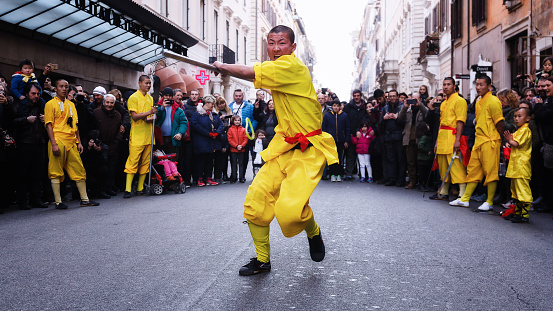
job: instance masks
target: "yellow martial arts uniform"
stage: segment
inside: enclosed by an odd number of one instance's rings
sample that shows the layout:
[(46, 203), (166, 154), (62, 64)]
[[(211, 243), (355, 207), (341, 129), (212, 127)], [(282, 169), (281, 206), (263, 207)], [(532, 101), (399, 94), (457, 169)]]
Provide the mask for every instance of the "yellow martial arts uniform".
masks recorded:
[[(322, 112), (316, 99), (316, 95), (308, 69), (294, 54), (281, 56), (276, 61), (269, 61), (254, 64), (255, 75), (254, 84), (256, 88), (270, 89), (273, 97), (278, 123), (275, 129), (275, 136), (261, 155), (266, 162), (254, 179), (248, 190), (244, 205), (244, 217), (248, 220), (256, 246), (259, 261), (265, 262), (269, 261), (268, 227), (275, 215), (285, 237), (292, 237), (306, 229), (309, 238), (319, 233), (318, 227), (314, 220), (312, 210), (308, 204), (309, 198), (322, 176), (325, 163), (332, 164), (339, 162), (334, 139), (330, 134), (323, 132), (317, 134), (322, 125)], [(304, 152), (285, 140), (295, 137), (304, 142)], [(306, 138), (312, 146), (308, 148)], [(260, 243), (263, 243), (260, 252)]]
[(498, 172), (499, 168), (501, 141), (501, 137), (496, 128), (496, 124), (504, 119), (502, 111), (502, 107), (501, 103), (497, 97), (488, 92), (477, 102), (475, 107), (476, 111), (476, 126), (475, 143), (473, 147), (470, 160), (467, 169), (467, 174), (466, 183), (479, 183), (485, 175), (484, 187), (491, 182), (499, 180)]
[[(148, 122), (144, 119), (135, 121), (131, 116), (131, 125), (129, 143), (129, 155), (126, 163), (124, 172), (128, 174), (145, 174), (149, 172), (152, 131), (153, 123)], [(129, 112), (143, 113), (151, 110), (153, 106), (153, 99), (149, 94), (143, 95), (140, 91), (136, 91), (133, 95), (130, 96), (127, 104)]]
[(513, 134), (513, 140), (518, 143), (518, 147), (511, 147), (511, 153), (508, 168), (506, 173), (506, 177), (511, 179), (511, 186), (512, 198), (517, 200), (521, 203), (516, 205), (516, 214), (528, 218), (528, 211), (533, 200), (531, 189), (529, 184), (531, 177), (531, 164), (532, 142), (532, 135), (527, 122)]
[[(461, 122), (466, 123), (467, 113), (467, 105), (466, 100), (459, 96), (458, 93), (454, 93), (441, 104), (440, 109), (440, 128), (438, 133), (436, 154), (439, 167), (440, 177), (443, 181), (452, 157), (456, 135), (455, 130), (457, 126), (457, 122)], [(455, 184), (460, 184), (465, 183), (466, 175), (466, 169), (461, 160), (459, 159), (454, 161), (447, 179), (446, 182), (451, 182)]]
[[(86, 172), (83, 166), (82, 161), (77, 146), (78, 141), (77, 132), (78, 116), (74, 103), (66, 99), (63, 101), (55, 96), (52, 100), (48, 101), (45, 105), (44, 117), (45, 125), (52, 124), (52, 128), (55, 140), (61, 153), (57, 156), (53, 155), (51, 142), (48, 143), (48, 155), (49, 159), (48, 168), (49, 179), (58, 179), (61, 183), (64, 179), (64, 169), (66, 170), (71, 180), (77, 181), (82, 180), (86, 180)], [(72, 118), (71, 127), (68, 123), (69, 118)]]

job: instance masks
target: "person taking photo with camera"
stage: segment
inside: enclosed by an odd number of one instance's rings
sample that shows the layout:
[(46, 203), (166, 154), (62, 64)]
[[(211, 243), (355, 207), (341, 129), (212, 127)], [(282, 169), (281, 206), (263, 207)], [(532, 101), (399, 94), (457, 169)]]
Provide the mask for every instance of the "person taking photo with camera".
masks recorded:
[(181, 141), (185, 134), (188, 126), (184, 111), (178, 106), (180, 105), (173, 100), (173, 90), (169, 87), (163, 88), (162, 95), (161, 104), (158, 109), (156, 115), (156, 134), (158, 129), (161, 130), (163, 150), (167, 154), (173, 153), (177, 154), (177, 158), (179, 158), (179, 150), (181, 145)]

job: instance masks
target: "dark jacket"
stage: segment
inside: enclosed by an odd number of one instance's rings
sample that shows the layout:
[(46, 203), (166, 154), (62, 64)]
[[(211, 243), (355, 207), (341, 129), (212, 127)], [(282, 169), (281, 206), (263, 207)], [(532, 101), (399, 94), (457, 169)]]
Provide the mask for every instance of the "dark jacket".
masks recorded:
[(553, 144), (553, 97), (547, 97), (544, 103), (540, 103), (536, 104), (535, 109), (535, 113), (534, 113), (538, 126), (541, 131), (542, 142), (549, 144)]
[[(273, 137), (275, 133), (274, 129), (278, 124), (278, 120), (275, 112), (271, 113), (270, 113), (263, 111), (256, 116), (254, 115), (255, 116), (258, 123), (257, 128), (265, 131), (267, 136), (266, 138), (270, 141)], [(269, 119), (272, 115), (272, 119), (270, 120)], [(267, 122), (270, 121), (268, 125)]]
[(99, 138), (102, 142), (108, 146), (108, 152), (110, 156), (117, 154), (119, 144), (123, 138), (123, 133), (120, 132), (120, 127), (122, 124), (122, 118), (120, 113), (114, 109), (110, 111), (106, 110), (104, 106), (101, 106), (93, 111), (99, 133)]
[(332, 111), (323, 116), (322, 130), (332, 135), (336, 142), (350, 142), (351, 138), (350, 120), (345, 112), (341, 111), (337, 114)]
[(90, 104), (86, 101), (80, 103), (74, 102), (77, 111), (78, 119), (78, 125), (79, 133), (80, 137), (83, 142), (88, 142), (89, 132), (97, 127), (94, 117), (93, 112), (90, 108)]
[[(39, 120), (39, 115), (44, 115), (44, 111), (45, 101), (41, 98), (39, 98), (39, 102), (33, 106), (29, 105), (27, 97), (19, 103), (14, 122), (14, 126), (16, 127), (16, 134), (15, 138), (17, 143), (36, 144), (45, 144), (47, 136), (44, 123)], [(30, 124), (26, 118), (30, 116), (37, 116), (36, 120)]]
[(351, 134), (355, 135), (357, 130), (360, 126), (366, 113), (366, 104), (364, 100), (361, 100), (361, 105), (359, 106), (356, 105), (353, 99), (342, 109), (347, 115), (349, 119), (350, 127)]
[(403, 137), (402, 133), (404, 129), (405, 122), (399, 119), (391, 119), (385, 120), (384, 117), (387, 113), (395, 113), (399, 114), (401, 110), (403, 105), (399, 101), (394, 104), (388, 102), (383, 108), (380, 121), (381, 127), (380, 131), (383, 138), (385, 142), (402, 141)]
[(187, 119), (190, 121), (192, 119), (192, 115), (197, 111), (197, 105), (202, 101), (198, 101), (195, 105), (189, 98), (184, 105), (183, 104), (185, 114)]
[[(221, 138), (223, 131), (223, 124), (219, 117), (216, 113), (211, 113), (213, 121), (211, 119), (208, 113), (204, 110), (202, 106), (198, 106), (191, 119), (191, 132), (194, 154), (208, 153), (212, 153), (217, 150), (222, 150), (222, 145)], [(216, 133), (219, 135), (214, 138), (209, 136), (210, 133)]]
[[(403, 134), (403, 145), (405, 146), (409, 145), (410, 138), (416, 139), (414, 132), (417, 124), (424, 122), (425, 117), (428, 109), (422, 102), (419, 106), (415, 107), (411, 106), (407, 107), (403, 106), (398, 116), (398, 118), (400, 121), (405, 123)], [(415, 124), (413, 124), (413, 112), (416, 112), (415, 119)]]

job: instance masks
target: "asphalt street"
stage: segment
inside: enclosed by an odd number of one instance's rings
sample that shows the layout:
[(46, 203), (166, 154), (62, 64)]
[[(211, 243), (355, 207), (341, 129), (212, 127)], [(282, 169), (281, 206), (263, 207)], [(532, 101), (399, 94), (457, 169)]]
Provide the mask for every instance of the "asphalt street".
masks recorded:
[[(355, 181), (338, 183), (322, 180), (309, 202), (321, 227), (328, 255), (322, 263), (310, 261), (305, 233), (292, 238), (284, 238), (276, 221), (271, 226), (272, 272), (248, 277), (238, 276), (238, 269), (255, 256), (253, 244), (242, 215), (242, 205), (249, 182), (190, 189), (184, 194), (167, 193), (159, 196), (124, 198), (120, 195), (110, 200), (102, 200), (99, 207), (78, 207), (78, 201), (69, 202), (69, 210), (33, 209), (29, 211), (9, 210), (0, 216), (0, 310), (357, 310), (551, 310), (553, 305), (553, 221), (550, 214), (531, 213), (529, 224), (514, 224), (497, 216), (477, 213), (465, 208), (451, 207), (444, 201), (432, 201), (417, 191)], [(477, 207), (479, 202), (471, 202), (471, 208)]]

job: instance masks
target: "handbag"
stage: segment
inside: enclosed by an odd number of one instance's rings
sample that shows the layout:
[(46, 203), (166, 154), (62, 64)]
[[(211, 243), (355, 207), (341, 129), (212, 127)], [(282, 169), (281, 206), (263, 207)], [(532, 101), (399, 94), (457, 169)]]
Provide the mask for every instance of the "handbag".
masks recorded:
[(4, 131), (0, 131), (2, 140), (2, 142), (4, 149), (12, 149), (16, 147), (16, 145), (15, 140), (6, 132), (8, 131), (2, 130)]

